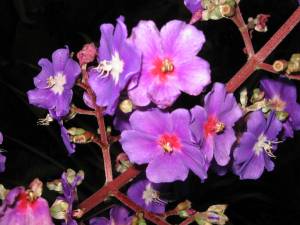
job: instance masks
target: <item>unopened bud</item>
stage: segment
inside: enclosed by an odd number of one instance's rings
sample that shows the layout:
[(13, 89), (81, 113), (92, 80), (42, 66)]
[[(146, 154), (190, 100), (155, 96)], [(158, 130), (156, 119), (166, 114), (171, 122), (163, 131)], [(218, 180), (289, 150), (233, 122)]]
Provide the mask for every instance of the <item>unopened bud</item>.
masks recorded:
[(37, 178), (36, 178), (30, 183), (29, 187), (31, 192), (33, 193), (35, 199), (36, 198), (37, 198), (41, 196), (42, 195), (43, 187), (43, 183)]
[(128, 156), (125, 153), (121, 153), (117, 156), (116, 161), (116, 171), (120, 173), (122, 173), (126, 171), (126, 170), (132, 166), (132, 164), (129, 160)]
[(95, 135), (91, 132), (85, 130), (81, 128), (77, 128), (73, 127), (69, 129), (68, 128), (68, 133), (70, 136), (71, 143), (72, 142), (78, 144), (84, 144), (92, 142), (95, 138)]
[(182, 218), (186, 218), (190, 216), (190, 215), (187, 210), (180, 210), (182, 211), (178, 211), (178, 216)]
[(248, 102), (248, 95), (247, 90), (245, 87), (240, 93), (240, 102), (242, 107), (245, 108), (247, 106)]
[(77, 114), (76, 110), (74, 109), (78, 108), (73, 104), (72, 104), (69, 112), (67, 116), (64, 117), (64, 121), (68, 121), (74, 119)]
[(52, 205), (50, 209), (51, 215), (54, 218), (60, 220), (65, 219), (67, 215), (68, 207), (69, 207), (68, 203), (60, 199), (57, 199)]
[(277, 111), (276, 114), (277, 119), (282, 122), (286, 121), (289, 116), (289, 113), (284, 111)]
[(191, 202), (187, 200), (185, 200), (185, 201), (178, 204), (175, 209), (177, 211), (187, 210), (191, 208)]
[(257, 88), (253, 90), (253, 94), (250, 101), (253, 103), (255, 103), (261, 101), (264, 97), (265, 93), (264, 95), (264, 92)]
[(74, 218), (79, 219), (84, 215), (84, 211), (80, 209), (75, 209), (77, 210), (73, 210), (72, 215)]
[(124, 113), (128, 113), (132, 112), (133, 108), (133, 104), (132, 103), (129, 99), (126, 99), (122, 101), (119, 105), (120, 110)]
[(2, 200), (3, 201), (8, 193), (9, 191), (9, 190), (5, 188), (1, 183), (0, 186), (0, 200)]
[(290, 59), (288, 63), (288, 66), (286, 71), (288, 74), (296, 72), (300, 72), (300, 55), (298, 52), (297, 54), (293, 54)]
[(63, 193), (63, 189), (62, 184), (60, 179), (57, 179), (50, 182), (47, 182), (47, 188), (50, 190), (55, 191), (59, 193)]
[(286, 70), (287, 66), (288, 66), (288, 62), (285, 60), (276, 60), (273, 64), (273, 66), (272, 64), (274, 70), (277, 72), (281, 72), (285, 70)]
[(235, 7), (232, 7), (228, 4), (223, 4), (225, 5), (221, 5), (219, 6), (220, 12), (223, 17), (230, 17), (234, 15), (235, 13)]
[(97, 49), (93, 42), (88, 44), (85, 44), (82, 49), (77, 53), (77, 57), (79, 61), (80, 65), (86, 64), (94, 61), (95, 58), (97, 54)]

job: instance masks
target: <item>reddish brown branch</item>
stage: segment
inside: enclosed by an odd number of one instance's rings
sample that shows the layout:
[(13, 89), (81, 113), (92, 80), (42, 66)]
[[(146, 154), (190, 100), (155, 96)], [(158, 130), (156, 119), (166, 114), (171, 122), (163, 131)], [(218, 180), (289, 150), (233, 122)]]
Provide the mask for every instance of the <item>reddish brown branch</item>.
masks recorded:
[(88, 198), (83, 201), (80, 205), (80, 208), (84, 210), (84, 214), (88, 212), (102, 202), (110, 195), (113, 190), (118, 190), (127, 183), (138, 175), (141, 171), (142, 170), (135, 168), (137, 167), (130, 167), (129, 169), (117, 177), (111, 182), (108, 183)]
[(106, 183), (111, 182), (113, 179), (112, 169), (110, 153), (109, 148), (110, 147), (108, 141), (105, 124), (103, 113), (103, 108), (98, 106), (96, 103), (96, 97), (93, 91), (88, 84), (88, 74), (85, 67), (82, 68), (83, 79), (83, 83), (86, 89), (86, 91), (88, 95), (92, 102), (92, 105), (95, 110), (95, 114), (96, 116), (99, 129), (100, 136), (100, 140), (102, 144), (101, 150), (102, 150), (103, 159), (104, 163), (104, 168), (106, 180)]
[(124, 194), (117, 190), (116, 190), (112, 192), (113, 196), (114, 196), (125, 205), (133, 210), (133, 211), (138, 212), (142, 212), (144, 217), (145, 218), (150, 221), (157, 225), (171, 225), (167, 222), (161, 217), (155, 214), (145, 210), (141, 207), (136, 204)]
[(243, 18), (239, 7), (237, 5), (236, 9), (235, 14), (231, 19), (239, 29), (239, 30), (241, 34), (246, 48), (246, 51), (249, 59), (250, 58), (254, 55), (254, 50), (251, 39), (249, 33), (247, 25), (245, 23)]
[(233, 92), (243, 84), (247, 79), (259, 66), (270, 54), (282, 41), (297, 24), (299, 23), (300, 19), (300, 7), (298, 7), (295, 11), (289, 18), (281, 27), (272, 37), (259, 51), (259, 52), (252, 56), (246, 64), (229, 80), (226, 86), (228, 91), (229, 92)]
[(73, 108), (73, 110), (78, 114), (84, 115), (88, 115), (95, 116), (96, 115), (95, 111), (82, 109), (77, 107)]

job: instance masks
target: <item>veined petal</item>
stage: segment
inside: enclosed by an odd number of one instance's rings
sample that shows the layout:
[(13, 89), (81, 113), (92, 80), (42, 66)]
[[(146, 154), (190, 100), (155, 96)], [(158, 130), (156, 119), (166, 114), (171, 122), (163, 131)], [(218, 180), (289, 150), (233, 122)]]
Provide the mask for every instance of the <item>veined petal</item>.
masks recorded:
[(53, 51), (52, 58), (53, 69), (55, 73), (62, 72), (64, 71), (65, 66), (67, 62), (70, 57), (69, 53), (69, 49), (67, 48), (61, 48), (63, 49), (59, 49), (54, 52)]

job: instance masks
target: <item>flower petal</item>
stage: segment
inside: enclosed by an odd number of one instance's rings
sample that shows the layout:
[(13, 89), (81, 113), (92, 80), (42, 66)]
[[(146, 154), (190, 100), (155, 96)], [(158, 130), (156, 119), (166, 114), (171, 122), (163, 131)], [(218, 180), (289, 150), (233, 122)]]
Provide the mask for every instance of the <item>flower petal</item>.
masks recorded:
[(203, 108), (199, 106), (196, 106), (191, 109), (191, 111), (192, 121), (190, 126), (195, 142), (199, 143), (204, 137), (203, 131), (204, 123), (206, 122), (207, 118), (207, 114), (204, 108)]
[(120, 142), (124, 151), (128, 156), (131, 162), (137, 163), (138, 164), (142, 164), (150, 162), (153, 159), (163, 152), (159, 147), (155, 136), (145, 134), (145, 133), (132, 130), (126, 130), (121, 133), (121, 138)]
[(41, 89), (34, 89), (27, 92), (29, 103), (45, 109), (50, 109), (54, 108), (56, 102), (54, 94), (51, 90)]
[(42, 67), (42, 69), (38, 75), (34, 78), (34, 83), (37, 88), (42, 89), (48, 88), (48, 79), (49, 77), (54, 75), (53, 67), (51, 62), (47, 59), (40, 59), (38, 63), (38, 65)]
[(179, 154), (170, 154), (166, 153), (168, 154), (162, 154), (154, 158), (148, 165), (146, 171), (147, 178), (152, 182), (157, 183), (168, 182), (172, 182), (178, 180), (184, 181), (187, 178), (188, 174), (188, 169), (181, 159), (181, 155)]
[(191, 117), (189, 111), (185, 109), (177, 109), (171, 113), (172, 122), (173, 126), (173, 131), (179, 136), (181, 140), (191, 141), (192, 139), (192, 138), (189, 126), (191, 121)]
[(54, 73), (63, 72), (66, 64), (68, 60), (70, 57), (69, 53), (69, 49), (67, 48), (61, 48), (63, 49), (59, 49), (53, 52), (52, 57), (52, 61)]

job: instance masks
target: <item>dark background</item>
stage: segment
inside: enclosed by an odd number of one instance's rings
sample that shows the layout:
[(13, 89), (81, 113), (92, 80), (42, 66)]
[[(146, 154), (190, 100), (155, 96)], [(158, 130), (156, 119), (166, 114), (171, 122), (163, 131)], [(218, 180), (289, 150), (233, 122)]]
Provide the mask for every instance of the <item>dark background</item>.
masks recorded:
[[(0, 123), (0, 129), (5, 136), (3, 147), (7, 156), (6, 171), (0, 175), (0, 182), (10, 188), (17, 185), (27, 185), (34, 177), (39, 177), (45, 182), (59, 177), (63, 170), (70, 167), (76, 170), (83, 169), (86, 173), (86, 178), (79, 190), (79, 195), (82, 200), (97, 190), (103, 183), (103, 174), (102, 161), (99, 150), (95, 145), (78, 146), (75, 154), (69, 157), (61, 140), (58, 127), (55, 123), (47, 127), (36, 126), (37, 119), (45, 116), (46, 112), (28, 104), (26, 91), (33, 88), (33, 78), (39, 71), (38, 60), (43, 57), (49, 58), (55, 49), (68, 45), (72, 51), (78, 51), (84, 43), (91, 41), (98, 43), (99, 35), (99, 24), (106, 22), (115, 23), (115, 19), (120, 15), (125, 15), (126, 23), (130, 29), (142, 19), (152, 19), (160, 27), (168, 21), (174, 19), (189, 20), (190, 14), (184, 6), (182, 0), (85, 0), (0, 0)], [(299, 141), (300, 135), (298, 131), (294, 138), (281, 144), (277, 153), (275, 171), (265, 174), (258, 181), (241, 181), (231, 173), (220, 178), (212, 172), (207, 181), (203, 184), (192, 174), (186, 183), (177, 183), (173, 185), (168, 194), (170, 198), (191, 199), (196, 210), (204, 210), (210, 205), (218, 203), (230, 204), (227, 212), (232, 224), (238, 225), (275, 224), (298, 225), (300, 213), (300, 186), (299, 178), (300, 162)], [(197, 23), (196, 26), (204, 31), (207, 41), (200, 55), (211, 63), (213, 81), (226, 82), (246, 62), (246, 56), (242, 53), (243, 43), (237, 29), (229, 20), (224, 19), (219, 21)], [(245, 19), (260, 13), (271, 14), (268, 33), (254, 33), (253, 40), (256, 51), (264, 44), (297, 7), (297, 0), (241, 0), (241, 9)], [(293, 52), (300, 52), (300, 28), (299, 24), (267, 60), (271, 63), (278, 58), (288, 59)], [(94, 130), (93, 120), (82, 116), (70, 124)], [(259, 77), (268, 73), (256, 72), (245, 84), (249, 89), (257, 86)], [(176, 104), (191, 107), (191, 103), (199, 100), (182, 96)], [(53, 201), (55, 194), (46, 191), (44, 195)], [(118, 146), (114, 146), (112, 153), (113, 157), (117, 156)], [(75, 96), (80, 97), (80, 90)]]

